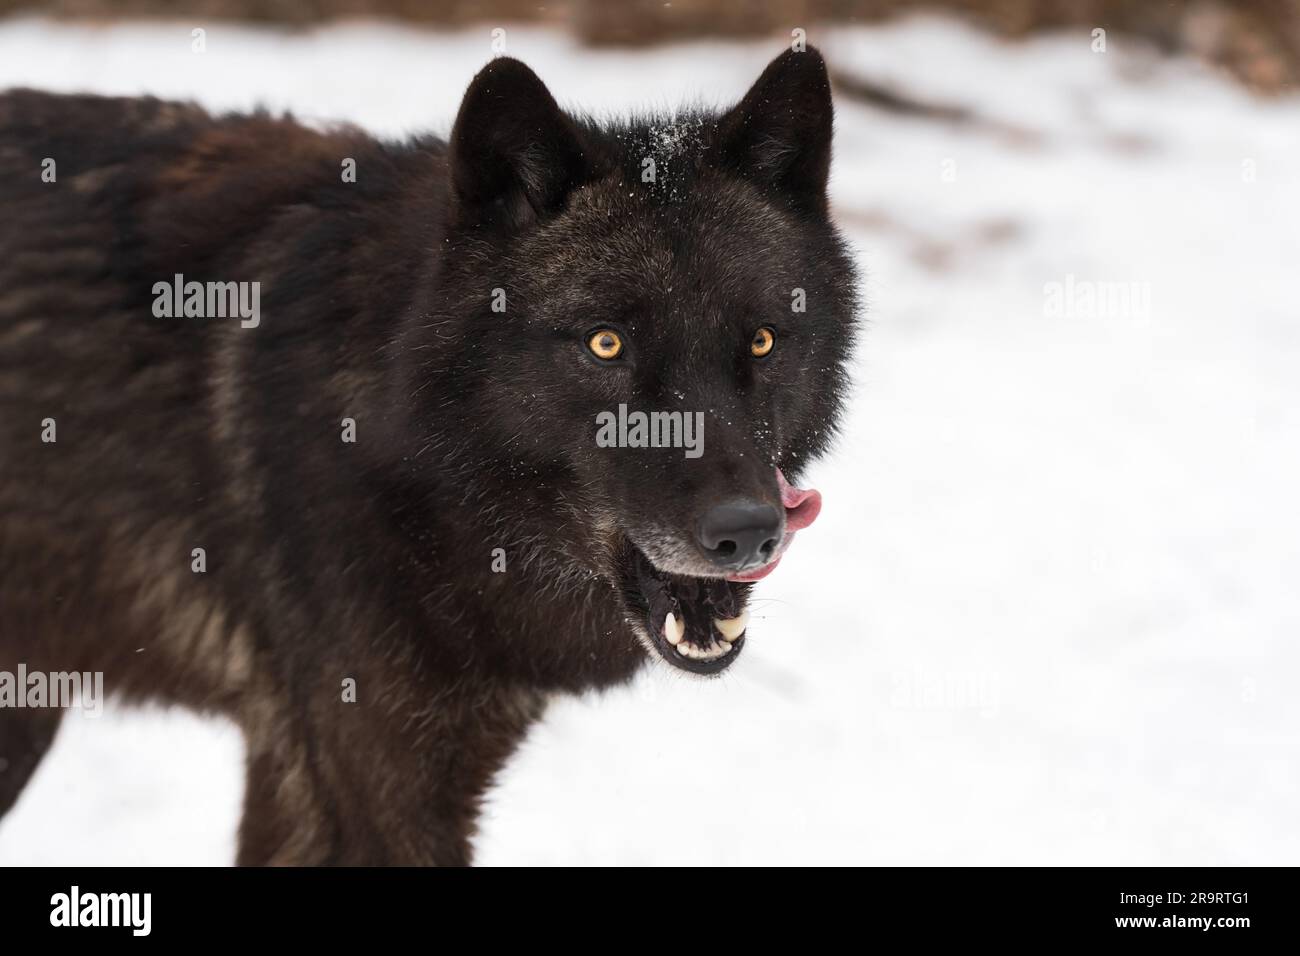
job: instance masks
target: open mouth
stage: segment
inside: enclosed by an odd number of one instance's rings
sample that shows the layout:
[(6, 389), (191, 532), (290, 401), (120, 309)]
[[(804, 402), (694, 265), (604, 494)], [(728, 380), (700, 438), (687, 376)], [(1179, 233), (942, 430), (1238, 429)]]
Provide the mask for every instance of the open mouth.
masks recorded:
[(771, 559), (760, 568), (726, 576), (690, 576), (660, 570), (628, 539), (623, 559), (623, 591), (629, 608), (640, 614), (642, 635), (667, 662), (690, 673), (714, 676), (729, 667), (743, 649), (748, 622), (746, 606), (752, 583), (765, 577), (776, 567), (796, 532), (812, 524), (820, 511), (821, 497), (817, 491), (790, 486), (778, 468), (777, 477), (785, 513), (785, 532)]
[(659, 571), (636, 546), (628, 542), (625, 569), (624, 592), (630, 606), (644, 615), (644, 629), (654, 647), (666, 661), (688, 672), (705, 675), (720, 673), (737, 657), (743, 645), (748, 616), (745, 607), (750, 585), (731, 582), (721, 578), (685, 576)]

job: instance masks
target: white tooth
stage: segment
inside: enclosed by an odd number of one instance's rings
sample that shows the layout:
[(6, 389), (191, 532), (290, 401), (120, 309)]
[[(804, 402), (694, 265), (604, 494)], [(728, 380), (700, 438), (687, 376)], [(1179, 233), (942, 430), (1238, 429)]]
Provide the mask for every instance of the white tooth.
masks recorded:
[(719, 646), (724, 654), (731, 652), (733, 645), (726, 641), (719, 642)]
[(685, 633), (685, 625), (684, 621), (678, 621), (673, 613), (669, 612), (666, 617), (664, 627), (664, 635), (666, 640), (673, 645), (680, 645)]
[(733, 641), (738, 638), (745, 632), (748, 621), (748, 613), (746, 609), (738, 617), (731, 619), (714, 619), (714, 625), (721, 634), (728, 639)]

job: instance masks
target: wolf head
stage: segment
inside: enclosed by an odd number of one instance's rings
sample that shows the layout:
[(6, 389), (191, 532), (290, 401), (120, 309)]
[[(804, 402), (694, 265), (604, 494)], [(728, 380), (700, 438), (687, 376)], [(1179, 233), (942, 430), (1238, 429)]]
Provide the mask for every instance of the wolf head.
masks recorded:
[(449, 146), (448, 227), (430, 336), (455, 322), (439, 353), (455, 401), (473, 401), (477, 461), (531, 490), (497, 507), (516, 514), (516, 539), (557, 554), (558, 567), (603, 581), (641, 643), (682, 670), (715, 674), (732, 663), (743, 645), (749, 583), (771, 571), (793, 532), (815, 519), (820, 497), (795, 485), (806, 464), (828, 446), (839, 416), (854, 328), (856, 277), (844, 245), (828, 218), (826, 190), (831, 151), (832, 109), (826, 68), (813, 49), (777, 57), (738, 105), (728, 111), (604, 124), (564, 113), (535, 73), (515, 59), (497, 58), (472, 81), (456, 121)]

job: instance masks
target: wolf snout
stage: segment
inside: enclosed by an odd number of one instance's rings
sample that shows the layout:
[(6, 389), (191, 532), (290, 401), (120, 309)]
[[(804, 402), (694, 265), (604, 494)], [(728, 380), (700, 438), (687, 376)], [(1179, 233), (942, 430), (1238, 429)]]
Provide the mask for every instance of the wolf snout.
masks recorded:
[(737, 499), (710, 507), (700, 519), (697, 530), (697, 538), (702, 551), (718, 569), (728, 571), (737, 571), (766, 564), (775, 555), (783, 533), (783, 515), (781, 510), (772, 505), (749, 499)]

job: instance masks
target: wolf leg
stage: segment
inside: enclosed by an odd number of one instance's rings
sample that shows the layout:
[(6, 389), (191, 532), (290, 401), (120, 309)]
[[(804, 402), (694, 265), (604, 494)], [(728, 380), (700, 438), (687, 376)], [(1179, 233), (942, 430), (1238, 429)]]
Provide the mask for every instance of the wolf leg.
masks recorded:
[(468, 865), (481, 795), (543, 707), (542, 698), (529, 692), (487, 692), (467, 697), (448, 695), (436, 699), (408, 697), (410, 708), (370, 704), (333, 704), (278, 720), (263, 719), (244, 727), (248, 743), (248, 774), (237, 856), (238, 865)]
[(4, 816), (14, 804), (55, 738), (63, 713), (60, 708), (22, 709), (0, 708), (0, 817)]

